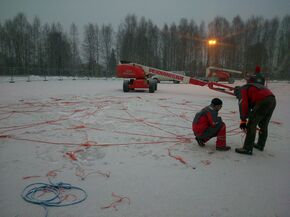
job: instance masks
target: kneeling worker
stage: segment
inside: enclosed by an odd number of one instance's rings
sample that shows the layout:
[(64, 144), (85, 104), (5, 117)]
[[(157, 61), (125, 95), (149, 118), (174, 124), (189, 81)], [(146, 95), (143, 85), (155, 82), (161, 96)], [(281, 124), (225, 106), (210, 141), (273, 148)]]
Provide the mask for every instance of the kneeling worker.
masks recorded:
[(194, 118), (192, 125), (192, 129), (196, 137), (196, 139), (198, 143), (201, 147), (205, 146), (205, 143), (213, 137), (217, 137), (216, 144), (216, 150), (223, 151), (227, 151), (231, 149), (231, 147), (230, 146), (226, 146), (226, 126), (221, 117), (218, 116), (218, 112), (221, 108), (222, 106), (222, 102), (223, 101), (218, 98), (214, 98), (209, 106), (207, 106), (197, 113)]

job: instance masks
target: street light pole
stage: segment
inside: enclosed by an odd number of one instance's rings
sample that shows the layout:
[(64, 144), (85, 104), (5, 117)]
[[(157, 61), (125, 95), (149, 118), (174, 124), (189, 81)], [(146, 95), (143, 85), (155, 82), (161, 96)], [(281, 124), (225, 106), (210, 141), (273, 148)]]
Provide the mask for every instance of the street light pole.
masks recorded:
[[(217, 44), (217, 40), (215, 39), (210, 39), (207, 41), (208, 47), (208, 66), (211, 66), (213, 64), (215, 65), (216, 64), (215, 61), (216, 63), (215, 58), (216, 58), (215, 55), (215, 51), (214, 53), (215, 47)], [(213, 59), (213, 61), (210, 60)]]

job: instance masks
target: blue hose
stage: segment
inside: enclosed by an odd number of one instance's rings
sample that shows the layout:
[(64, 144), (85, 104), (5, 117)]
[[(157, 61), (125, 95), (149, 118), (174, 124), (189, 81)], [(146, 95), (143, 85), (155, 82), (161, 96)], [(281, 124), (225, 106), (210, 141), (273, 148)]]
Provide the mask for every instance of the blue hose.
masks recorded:
[[(47, 207), (60, 207), (74, 205), (80, 203), (86, 199), (87, 195), (86, 191), (81, 188), (72, 185), (68, 183), (63, 183), (61, 182), (53, 184), (51, 181), (50, 184), (44, 183), (34, 183), (27, 186), (22, 192), (21, 197), (26, 201), (33, 204), (41, 205), (45, 210), (45, 217), (49, 216), (48, 215), (48, 211)], [(61, 200), (61, 194), (63, 191), (67, 191), (68, 190), (76, 190), (82, 193), (82, 197), (72, 202), (66, 203), (65, 202)], [(49, 198), (42, 199), (36, 196), (40, 193), (49, 193)]]

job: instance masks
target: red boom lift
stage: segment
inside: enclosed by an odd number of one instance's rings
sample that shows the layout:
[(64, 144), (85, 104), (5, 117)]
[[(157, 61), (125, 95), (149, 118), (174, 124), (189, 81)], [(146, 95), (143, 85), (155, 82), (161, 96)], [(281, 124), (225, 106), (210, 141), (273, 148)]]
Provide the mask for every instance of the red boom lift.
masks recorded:
[(171, 72), (150, 67), (149, 67), (135, 63), (124, 62), (117, 65), (116, 72), (117, 70), (117, 77), (130, 79), (128, 80), (124, 80), (123, 85), (123, 91), (128, 92), (137, 88), (149, 88), (149, 93), (154, 93), (157, 89), (157, 81), (151, 78), (154, 74), (163, 76), (168, 77), (174, 80), (182, 82), (186, 84), (189, 84), (203, 86), (208, 86), (210, 89), (232, 95), (234, 95), (233, 91), (234, 87), (229, 86), (215, 82), (209, 82), (200, 80), (183, 75), (177, 74)]
[(234, 83), (234, 79), (232, 76), (232, 74), (242, 74), (242, 72), (240, 71), (229, 69), (217, 67), (216, 67), (211, 66), (206, 69), (206, 76), (205, 80), (216, 82), (220, 81), (225, 82), (227, 82), (231, 84)]

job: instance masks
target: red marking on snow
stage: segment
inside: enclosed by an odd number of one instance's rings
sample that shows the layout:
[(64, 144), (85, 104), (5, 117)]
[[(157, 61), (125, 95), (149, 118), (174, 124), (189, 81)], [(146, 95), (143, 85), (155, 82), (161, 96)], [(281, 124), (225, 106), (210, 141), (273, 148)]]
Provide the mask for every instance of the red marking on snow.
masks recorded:
[(1, 118), (0, 121), (5, 119), (9, 119), (13, 114), (14, 113), (10, 113), (7, 117)]
[(85, 110), (87, 109), (77, 109), (72, 111), (75, 113), (80, 112), (86, 111)]
[(274, 121), (269, 121), (272, 123), (278, 125), (282, 125), (283, 123), (282, 122)]
[(241, 132), (239, 127), (235, 128), (232, 129), (227, 131), (227, 133), (234, 132), (232, 131), (237, 131), (238, 129), (239, 134)]
[(180, 156), (175, 156), (171, 154), (170, 149), (168, 149), (168, 155), (173, 158), (179, 161), (183, 164), (187, 165), (187, 162)]
[(83, 153), (85, 151), (83, 149), (80, 149), (73, 151), (73, 153)]
[(136, 122), (144, 122), (146, 120), (143, 118), (136, 118), (136, 120), (135, 118)]
[(14, 137), (12, 138), (11, 136), (11, 138), (15, 140), (26, 141), (40, 143), (49, 144), (60, 145), (64, 145), (75, 146), (79, 144), (75, 144), (70, 142), (52, 142), (39, 140), (29, 139), (22, 138), (16, 137), (18, 138)]
[(116, 195), (113, 191), (112, 196), (112, 197), (116, 198), (116, 200), (112, 202), (112, 203), (107, 206), (104, 206), (100, 208), (103, 209), (114, 208), (116, 212), (117, 210), (118, 212), (117, 205), (120, 205), (122, 201), (126, 200), (129, 206), (130, 204), (130, 199), (127, 197), (120, 196)]
[(72, 201), (72, 202), (77, 200), (77, 196), (73, 194), (69, 194), (65, 195), (62, 195), (60, 198), (61, 203), (63, 201)]
[(85, 170), (81, 168), (79, 168), (78, 170), (77, 168), (76, 175), (77, 176), (78, 176), (82, 179), (80, 180), (85, 180), (89, 175), (94, 174), (99, 174), (107, 178), (111, 177), (110, 176), (110, 172), (94, 171), (90, 172), (86, 174), (85, 175)]
[(11, 136), (9, 135), (0, 135), (0, 138), (4, 138), (3, 139), (7, 138), (11, 138)]
[(64, 156), (66, 156), (70, 158), (71, 160), (76, 161), (77, 161), (77, 157), (75, 153), (71, 151), (72, 152), (66, 152)]
[(174, 158), (175, 158), (175, 159), (180, 161), (181, 163), (186, 164), (188, 163), (180, 156), (170, 156)]
[(76, 102), (61, 102), (62, 104), (67, 105), (73, 105), (78, 103)]
[(83, 125), (78, 125), (80, 126), (75, 126), (74, 129), (80, 129), (87, 128)]
[(76, 125), (78, 126), (74, 126), (70, 128), (66, 128), (69, 129), (83, 129), (87, 127), (84, 125)]
[[(108, 178), (110, 177), (110, 172), (104, 173), (106, 172), (97, 171), (97, 173), (104, 176)], [(88, 173), (90, 174), (94, 173), (92, 172), (93, 173)]]
[[(55, 120), (48, 120), (50, 121), (46, 121), (43, 123), (50, 124), (55, 123)], [(36, 125), (35, 124), (35, 126), (36, 126)]]
[(84, 178), (85, 176), (85, 170), (83, 168), (79, 167), (77, 167), (76, 170), (75, 175), (79, 177), (81, 177), (82, 180), (86, 179)]
[(88, 142), (89, 143), (85, 143), (79, 145), (82, 147), (89, 148), (94, 145), (92, 144)]
[(206, 166), (211, 164), (211, 161), (209, 160), (201, 160), (201, 164), (202, 163)]
[(21, 178), (24, 180), (34, 178), (40, 178), (42, 176), (26, 176)]
[(181, 136), (177, 136), (176, 139), (179, 139), (181, 143), (191, 143), (192, 141), (192, 139), (190, 138), (186, 138)]
[(92, 146), (100, 147), (104, 147), (119, 146), (124, 146), (133, 145), (142, 144), (147, 145), (147, 144), (151, 145), (156, 144), (171, 143), (176, 143), (181, 141), (175, 140), (163, 140), (165, 141), (160, 141), (144, 142), (134, 142), (128, 143), (110, 144), (106, 143), (108, 144), (96, 144)]
[(182, 114), (178, 116), (181, 118), (186, 119), (187, 118), (186, 114)]
[(63, 99), (57, 98), (50, 97), (52, 98), (49, 98), (55, 101), (61, 101)]
[(39, 198), (40, 198), (46, 194), (49, 193), (51, 193), (49, 190), (45, 189), (41, 191), (43, 192), (36, 196)]
[(57, 176), (57, 172), (60, 172), (60, 170), (53, 170), (49, 171), (46, 175), (47, 177), (51, 177), (55, 178)]

